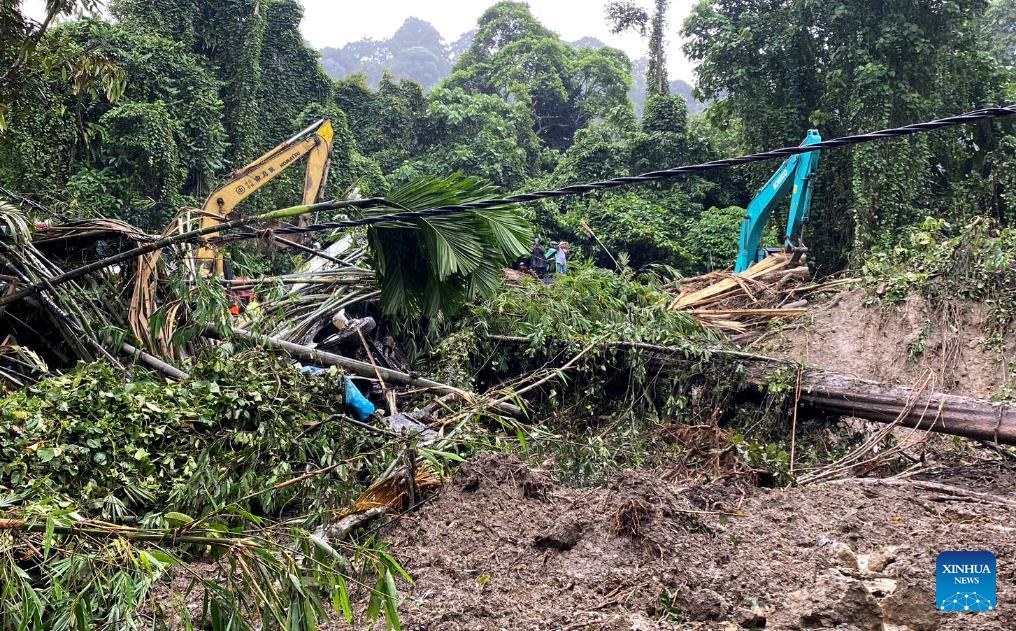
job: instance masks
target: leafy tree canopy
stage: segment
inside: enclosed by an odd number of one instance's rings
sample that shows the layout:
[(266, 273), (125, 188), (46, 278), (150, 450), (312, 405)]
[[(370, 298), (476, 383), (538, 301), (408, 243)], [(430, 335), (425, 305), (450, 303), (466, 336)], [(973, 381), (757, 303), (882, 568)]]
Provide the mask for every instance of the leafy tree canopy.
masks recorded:
[(992, 51), (1004, 65), (1012, 69), (1016, 66), (1016, 0), (992, 0), (984, 17), (984, 26), (986, 33), (986, 38)]
[(139, 34), (118, 25), (94, 19), (83, 19), (62, 25), (44, 37), (46, 46), (51, 39), (63, 46), (83, 48), (101, 41), (98, 51), (122, 75), (122, 87), (113, 90), (94, 85), (81, 92), (59, 75), (42, 75), (33, 80), (38, 88), (35, 106), (18, 117), (7, 142), (0, 144), (0, 175), (12, 185), (85, 212), (125, 217), (147, 227), (158, 227), (183, 201), (181, 196), (209, 184), (223, 167), (226, 139), (222, 118), (222, 103), (218, 96), (219, 83), (184, 46), (157, 35)]
[[(976, 25), (987, 7), (986, 0), (963, 0), (936, 3), (916, 2), (871, 3), (851, 0), (774, 3), (765, 1), (719, 0), (698, 4), (685, 24), (686, 52), (696, 62), (700, 97), (726, 99), (713, 108), (711, 120), (721, 125), (737, 121), (742, 150), (798, 143), (808, 128), (817, 126), (825, 136), (872, 130), (959, 112), (1000, 101), (1006, 77), (1000, 64), (987, 53)], [(833, 268), (841, 266), (851, 250), (860, 255), (876, 242), (892, 239), (899, 230), (929, 212), (971, 214), (985, 210), (984, 200), (972, 205), (957, 203), (958, 184), (972, 178), (984, 189), (1001, 165), (984, 161), (982, 151), (998, 147), (1011, 123), (970, 128), (893, 143), (881, 143), (823, 156), (810, 232), (816, 252)], [(754, 170), (757, 183), (773, 171), (768, 164)]]
[(495, 96), (482, 94), (470, 94), (460, 88), (438, 88), (430, 94), (425, 118), (422, 122), (421, 147), (418, 157), (397, 170), (394, 177), (401, 181), (415, 174), (436, 175), (460, 172), (478, 176), (507, 189), (519, 187), (536, 171), (540, 149), (538, 139), (533, 131), (533, 117), (525, 102), (510, 103)]
[(477, 34), (468, 50), (457, 62), (454, 73), (443, 84), (448, 87), (497, 96), (506, 99), (526, 99), (532, 104), (537, 134), (550, 148), (562, 150), (569, 146), (576, 131), (597, 116), (603, 116), (616, 107), (630, 105), (626, 95), (630, 85), (630, 62), (621, 51), (606, 48), (578, 50), (564, 42), (536, 20), (525, 3), (499, 2), (486, 11), (479, 21)]
[(336, 82), (334, 98), (337, 106), (347, 113), (360, 151), (378, 162), (382, 170), (387, 173), (392, 171), (405, 162), (415, 153), (421, 121), (424, 115), (426, 104), (420, 85), (408, 80), (395, 81), (387, 72), (382, 79), (376, 92), (369, 88), (364, 75), (360, 74)]

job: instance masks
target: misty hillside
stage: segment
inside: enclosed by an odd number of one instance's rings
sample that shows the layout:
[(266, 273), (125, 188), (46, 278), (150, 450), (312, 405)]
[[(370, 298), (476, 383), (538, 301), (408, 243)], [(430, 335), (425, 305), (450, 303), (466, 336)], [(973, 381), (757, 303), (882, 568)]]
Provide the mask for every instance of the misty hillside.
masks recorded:
[[(363, 72), (370, 87), (376, 88), (386, 70), (396, 78), (407, 78), (417, 82), (426, 90), (435, 86), (450, 73), (455, 61), (469, 46), (475, 34), (475, 30), (468, 31), (452, 43), (447, 44), (435, 27), (428, 22), (411, 16), (390, 38), (385, 40), (363, 39), (347, 44), (340, 48), (326, 47), (321, 50), (321, 64), (331, 78), (338, 79)], [(644, 57), (633, 61), (633, 84), (629, 94), (637, 113), (641, 113), (645, 99), (645, 75), (647, 62)], [(691, 113), (701, 111), (705, 105), (692, 97), (693, 86), (679, 79), (670, 82), (670, 92), (685, 97)], [(607, 46), (597, 38), (587, 36), (569, 43), (576, 48), (601, 48)]]
[(389, 40), (362, 39), (338, 48), (327, 47), (321, 50), (322, 66), (331, 78), (338, 79), (362, 72), (366, 75), (368, 83), (375, 88), (386, 70), (398, 78), (409, 78), (419, 83), (426, 89), (434, 86), (451, 71), (452, 63), (452, 50), (461, 50), (468, 46), (468, 40), (460, 47), (458, 42), (449, 47), (443, 40), (439, 32), (428, 22), (410, 16)]

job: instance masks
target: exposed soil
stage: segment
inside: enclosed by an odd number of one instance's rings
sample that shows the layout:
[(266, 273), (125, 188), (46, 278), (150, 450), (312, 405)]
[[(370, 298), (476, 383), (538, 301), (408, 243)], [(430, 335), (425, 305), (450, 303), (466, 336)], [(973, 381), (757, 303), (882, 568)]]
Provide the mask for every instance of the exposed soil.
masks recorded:
[(913, 294), (900, 306), (865, 306), (867, 295), (863, 289), (837, 294), (828, 301), (811, 307), (808, 315), (789, 325), (767, 341), (761, 341), (757, 351), (774, 356), (801, 361), (812, 367), (866, 379), (909, 385), (917, 384), (926, 370), (931, 370), (936, 377), (935, 388), (943, 392), (988, 398), (1003, 391), (1016, 350), (1016, 331), (1007, 336), (1007, 352), (997, 353), (983, 346), (988, 325), (985, 308), (980, 303), (952, 303), (936, 309), (924, 298)]
[[(835, 629), (869, 631), (914, 631), (1016, 628), (1010, 614), (1016, 601), (1016, 568), (1009, 562), (1016, 554), (1016, 464), (985, 449), (954, 448), (948, 438), (935, 437), (926, 444), (924, 481), (856, 479), (780, 490), (682, 483), (672, 471), (627, 471), (601, 488), (575, 489), (555, 483), (548, 471), (534, 469), (508, 455), (482, 454), (466, 464), (435, 500), (389, 529), (393, 550), (417, 581), (404, 587), (403, 627), (416, 630), (478, 630)], [(912, 385), (931, 369), (937, 390), (988, 398), (1003, 391), (1009, 369), (1004, 356), (1016, 357), (1016, 337), (1009, 336), (1009, 353), (998, 354), (983, 347), (987, 318), (980, 304), (954, 305), (938, 310), (914, 295), (900, 308), (866, 307), (864, 292), (842, 292), (752, 350), (799, 360), (813, 367), (869, 379)], [(998, 613), (940, 613), (935, 606), (935, 558), (946, 550), (990, 550), (998, 557)]]
[[(434, 501), (392, 527), (393, 550), (415, 577), (402, 606), (404, 628), (436, 630), (637, 629), (816, 629), (889, 630), (1012, 629), (1016, 568), (1009, 562), (1016, 553), (1016, 498), (947, 493), (919, 482), (874, 483), (856, 480), (783, 490), (753, 489), (746, 498), (737, 488), (681, 485), (668, 480), (665, 472), (632, 471), (621, 474), (604, 488), (577, 490), (555, 484), (546, 472), (531, 469), (510, 456), (484, 454), (467, 463)], [(935, 559), (939, 551), (954, 549), (994, 551), (998, 559), (998, 613), (942, 613), (935, 609)], [(996, 468), (992, 475), (1014, 477)]]

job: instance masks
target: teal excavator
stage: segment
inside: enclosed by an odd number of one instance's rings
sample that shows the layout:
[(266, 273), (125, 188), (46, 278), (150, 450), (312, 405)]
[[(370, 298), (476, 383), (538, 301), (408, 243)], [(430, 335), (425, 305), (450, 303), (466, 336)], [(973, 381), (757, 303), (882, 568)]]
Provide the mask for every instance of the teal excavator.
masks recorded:
[[(775, 207), (789, 195), (791, 199), (786, 231), (783, 240), (783, 248), (777, 251), (800, 252), (805, 250), (801, 239), (803, 227), (807, 220), (813, 193), (813, 180), (818, 167), (820, 150), (793, 155), (787, 159), (759, 192), (753, 198), (747, 208), (741, 231), (735, 273), (741, 273), (773, 251), (761, 247), (764, 232)], [(813, 129), (809, 131), (801, 146), (807, 146), (822, 142), (818, 131)]]

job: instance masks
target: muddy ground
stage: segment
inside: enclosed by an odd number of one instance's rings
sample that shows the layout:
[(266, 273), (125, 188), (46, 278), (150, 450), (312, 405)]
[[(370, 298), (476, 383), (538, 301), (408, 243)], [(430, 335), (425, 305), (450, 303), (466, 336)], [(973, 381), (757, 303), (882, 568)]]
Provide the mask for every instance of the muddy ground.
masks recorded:
[[(782, 490), (685, 482), (687, 471), (624, 471), (603, 488), (575, 489), (553, 482), (552, 473), (505, 455), (481, 454), (466, 464), (433, 501), (388, 529), (393, 551), (417, 580), (404, 588), (403, 627), (414, 630), (481, 630), (834, 629), (866, 631), (1016, 629), (1016, 565), (1016, 460), (975, 444), (935, 436), (922, 447), (926, 466), (909, 480), (850, 479)], [(813, 308), (807, 318), (770, 335), (753, 350), (805, 361), (811, 366), (870, 379), (913, 385), (927, 369), (934, 373), (936, 389), (986, 398), (1004, 391), (1009, 367), (1004, 357), (983, 347), (986, 317), (979, 305), (962, 305), (944, 312), (913, 296), (902, 308), (868, 307), (863, 292), (845, 292)], [(946, 550), (989, 550), (998, 558), (998, 611), (981, 613), (941, 613), (935, 607), (935, 558)]]
[[(630, 471), (619, 475), (604, 488), (576, 489), (556, 485), (546, 472), (531, 469), (511, 456), (483, 454), (468, 463), (432, 503), (392, 527), (393, 550), (415, 577), (402, 605), (404, 628), (436, 630), (651, 629), (804, 629), (911, 630), (1012, 629), (1016, 571), (1016, 500), (993, 494), (989, 485), (938, 488), (939, 482), (851, 480), (782, 490), (733, 488), (720, 486), (687, 486), (667, 479), (667, 471)], [(990, 550), (998, 556), (998, 612), (961, 614), (940, 612), (935, 609), (935, 557), (944, 550)], [(983, 473), (1015, 481), (1013, 472), (990, 463)]]

